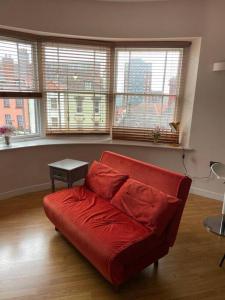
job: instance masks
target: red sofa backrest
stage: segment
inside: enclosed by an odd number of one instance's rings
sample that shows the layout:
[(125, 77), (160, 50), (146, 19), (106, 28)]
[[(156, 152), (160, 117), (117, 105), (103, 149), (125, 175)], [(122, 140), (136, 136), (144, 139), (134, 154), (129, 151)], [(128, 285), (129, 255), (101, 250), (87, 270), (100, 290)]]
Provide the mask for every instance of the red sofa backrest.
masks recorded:
[(133, 178), (148, 185), (152, 186), (168, 194), (176, 197), (181, 199), (182, 203), (173, 220), (168, 229), (167, 236), (168, 241), (170, 246), (174, 244), (182, 214), (188, 195), (191, 183), (191, 179), (188, 177), (181, 174), (170, 171), (138, 160), (115, 153), (109, 151), (105, 151), (102, 155), (100, 161), (105, 164), (117, 170), (127, 174), (132, 178)]

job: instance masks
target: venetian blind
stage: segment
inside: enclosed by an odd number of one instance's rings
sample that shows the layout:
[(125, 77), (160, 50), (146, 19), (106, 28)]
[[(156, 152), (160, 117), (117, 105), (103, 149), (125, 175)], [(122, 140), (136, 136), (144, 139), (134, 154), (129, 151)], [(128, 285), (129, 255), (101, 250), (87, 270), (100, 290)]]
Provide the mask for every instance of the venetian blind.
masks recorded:
[(109, 113), (109, 97), (110, 63), (110, 48), (103, 46), (88, 46), (84, 45), (53, 43), (47, 42), (42, 44), (43, 89), (46, 101), (46, 128), (47, 134), (90, 133), (109, 133), (110, 128)]
[(1, 96), (28, 96), (26, 95), (35, 96), (41, 96), (37, 94), (39, 89), (38, 82), (37, 52), (37, 46), (36, 42), (28, 41), (5, 37), (0, 37), (0, 92)]
[(179, 104), (180, 87), (182, 70), (183, 52), (182, 48), (117, 48), (115, 56), (115, 65), (114, 116), (112, 133), (114, 138), (119, 139), (153, 141), (153, 133), (156, 129), (160, 131), (160, 136), (159, 141), (169, 143), (178, 143), (179, 133), (172, 133), (168, 123), (176, 121), (177, 108)]

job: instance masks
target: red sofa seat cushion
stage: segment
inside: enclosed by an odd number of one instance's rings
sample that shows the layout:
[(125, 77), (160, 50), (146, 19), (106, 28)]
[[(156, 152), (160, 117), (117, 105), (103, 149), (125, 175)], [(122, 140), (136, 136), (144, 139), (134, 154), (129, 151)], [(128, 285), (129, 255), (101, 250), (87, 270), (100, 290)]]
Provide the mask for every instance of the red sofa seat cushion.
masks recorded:
[(113, 205), (145, 226), (154, 231), (155, 234), (160, 235), (162, 234), (171, 220), (175, 214), (178, 208), (181, 203), (181, 201), (175, 197), (171, 196), (152, 187), (133, 179), (128, 179), (126, 182), (116, 194), (111, 201)]
[(128, 175), (122, 173), (117, 171), (106, 165), (96, 161), (94, 161), (91, 166), (89, 171), (86, 177), (85, 183), (87, 187), (101, 197), (107, 199), (111, 199), (121, 186), (127, 179)]
[(44, 198), (44, 208), (48, 217), (55, 225), (76, 247), (109, 281), (115, 284), (122, 283), (124, 276), (124, 271), (123, 266), (131, 264), (134, 257), (143, 257), (152, 251), (151, 249), (164, 242), (162, 238), (158, 239), (153, 235), (151, 231), (113, 206), (107, 201), (97, 196), (96, 194), (84, 187), (74, 187), (76, 188), (60, 191), (49, 195)]

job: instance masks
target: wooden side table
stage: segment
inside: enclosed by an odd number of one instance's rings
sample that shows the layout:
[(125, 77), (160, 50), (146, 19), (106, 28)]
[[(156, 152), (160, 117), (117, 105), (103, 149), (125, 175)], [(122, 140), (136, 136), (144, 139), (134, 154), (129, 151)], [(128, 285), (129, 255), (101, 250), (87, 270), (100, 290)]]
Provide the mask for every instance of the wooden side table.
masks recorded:
[(48, 165), (50, 169), (50, 176), (52, 184), (52, 192), (55, 192), (55, 180), (57, 180), (65, 182), (68, 184), (68, 188), (71, 188), (73, 183), (85, 177), (87, 173), (88, 169), (88, 162), (86, 162), (70, 159), (65, 159), (63, 160), (48, 164)]

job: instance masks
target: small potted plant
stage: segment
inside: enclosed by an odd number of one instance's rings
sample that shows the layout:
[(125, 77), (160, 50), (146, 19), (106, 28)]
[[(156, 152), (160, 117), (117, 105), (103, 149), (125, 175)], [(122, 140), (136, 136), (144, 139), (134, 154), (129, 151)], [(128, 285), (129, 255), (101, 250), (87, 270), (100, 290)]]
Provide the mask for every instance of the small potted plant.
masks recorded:
[(10, 145), (10, 137), (13, 133), (15, 130), (16, 129), (12, 126), (8, 125), (3, 125), (5, 126), (0, 126), (0, 135), (2, 135), (4, 137), (5, 143), (7, 146)]
[(153, 134), (153, 139), (154, 143), (157, 143), (158, 142), (160, 137), (161, 137), (161, 131), (159, 126), (155, 127), (152, 134)]

